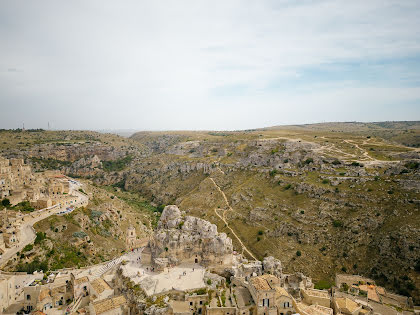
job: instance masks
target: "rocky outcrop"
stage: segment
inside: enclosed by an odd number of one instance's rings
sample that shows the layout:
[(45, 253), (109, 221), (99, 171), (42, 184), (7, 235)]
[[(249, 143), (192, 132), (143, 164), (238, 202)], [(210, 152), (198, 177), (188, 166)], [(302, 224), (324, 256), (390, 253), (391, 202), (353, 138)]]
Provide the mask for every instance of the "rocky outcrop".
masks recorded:
[(183, 217), (178, 207), (174, 205), (170, 205), (165, 207), (158, 223), (158, 227), (152, 239), (149, 243), (153, 263), (159, 261), (159, 267), (162, 263), (162, 259), (167, 259), (168, 263), (173, 264), (178, 264), (182, 262), (188, 262), (199, 263), (205, 265), (222, 265), (231, 264), (233, 251), (232, 240), (224, 233), (218, 233), (216, 225), (202, 219), (190, 216)]

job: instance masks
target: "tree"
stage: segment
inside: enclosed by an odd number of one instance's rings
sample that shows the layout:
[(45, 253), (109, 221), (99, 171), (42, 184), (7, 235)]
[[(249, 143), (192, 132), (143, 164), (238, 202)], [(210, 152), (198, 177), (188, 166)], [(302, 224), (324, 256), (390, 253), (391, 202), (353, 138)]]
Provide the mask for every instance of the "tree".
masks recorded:
[(10, 200), (6, 198), (2, 200), (2, 204), (5, 208), (6, 207), (10, 206)]

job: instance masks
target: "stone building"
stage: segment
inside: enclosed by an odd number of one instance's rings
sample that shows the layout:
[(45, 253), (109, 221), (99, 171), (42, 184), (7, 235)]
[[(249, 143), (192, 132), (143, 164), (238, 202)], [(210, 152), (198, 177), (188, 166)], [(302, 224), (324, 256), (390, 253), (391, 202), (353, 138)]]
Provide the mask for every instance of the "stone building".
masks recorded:
[(127, 230), (126, 239), (126, 245), (127, 249), (131, 249), (136, 248), (139, 243), (139, 241), (137, 237), (136, 231), (134, 227), (135, 226), (130, 225)]
[(0, 314), (6, 310), (9, 306), (15, 302), (16, 289), (15, 284), (15, 279), (14, 275), (12, 275), (0, 274)]

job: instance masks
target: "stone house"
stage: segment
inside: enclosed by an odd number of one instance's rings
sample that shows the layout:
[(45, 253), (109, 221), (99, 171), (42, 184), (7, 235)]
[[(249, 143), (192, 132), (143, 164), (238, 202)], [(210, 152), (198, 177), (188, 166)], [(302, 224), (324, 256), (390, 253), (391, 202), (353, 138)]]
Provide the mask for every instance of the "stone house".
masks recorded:
[(277, 307), (278, 314), (281, 315), (290, 315), (295, 313), (295, 309), (294, 309), (292, 297), (289, 294), (283, 287), (275, 287), (276, 292), (275, 297), (275, 303)]
[(96, 300), (102, 300), (107, 298), (113, 295), (114, 291), (109, 285), (106, 281), (101, 278), (98, 278), (91, 282), (90, 281), (90, 285), (89, 289), (91, 298), (91, 300), (95, 301)]
[(0, 313), (4, 312), (5, 309), (15, 302), (16, 287), (15, 286), (15, 279), (14, 275), (10, 275), (0, 274)]
[(361, 315), (365, 313), (360, 311), (362, 311), (362, 306), (352, 300), (348, 298), (342, 297), (335, 297), (333, 301), (333, 308), (336, 314), (357, 315)]
[(257, 314), (266, 315), (277, 315), (277, 309), (275, 301), (276, 290), (269, 283), (263, 276), (257, 276), (259, 277), (254, 277), (250, 279), (248, 288), (257, 308)]
[(32, 284), (24, 287), (24, 295), (23, 306), (25, 311), (40, 310), (45, 311), (65, 305), (73, 299), (73, 291), (69, 283), (62, 283), (58, 285), (56, 284), (47, 284), (43, 285), (39, 284)]
[(90, 285), (88, 277), (85, 276), (80, 278), (76, 278), (73, 273), (70, 276), (70, 280), (73, 290), (74, 298), (76, 299), (80, 297), (84, 297), (89, 296), (89, 291)]
[(95, 302), (89, 304), (89, 311), (91, 315), (130, 315), (130, 310), (128, 306), (126, 298), (123, 295), (112, 297)]
[(324, 290), (310, 289), (301, 289), (301, 293), (303, 298), (303, 302), (310, 305), (312, 304), (316, 305), (320, 305), (326, 307), (331, 307), (331, 298), (328, 292), (329, 291)]
[(197, 314), (204, 314), (205, 310), (205, 306), (208, 302), (209, 298), (208, 294), (202, 295), (196, 295), (192, 294), (194, 295), (187, 295), (185, 296), (185, 300), (190, 308), (191, 309)]

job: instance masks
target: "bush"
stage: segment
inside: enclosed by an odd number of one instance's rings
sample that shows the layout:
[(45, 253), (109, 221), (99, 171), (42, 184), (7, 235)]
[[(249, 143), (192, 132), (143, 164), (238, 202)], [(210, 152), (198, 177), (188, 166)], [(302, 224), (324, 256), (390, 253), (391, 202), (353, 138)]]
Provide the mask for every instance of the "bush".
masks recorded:
[(322, 182), (322, 184), (328, 184), (330, 181), (327, 179), (323, 179)]
[(31, 251), (33, 249), (33, 245), (31, 244), (29, 244), (25, 246), (22, 251), (23, 252)]
[(299, 256), (297, 257), (301, 256), (301, 252), (299, 249), (296, 253), (296, 256)]
[(212, 284), (212, 280), (210, 279), (207, 280), (207, 285), (211, 285)]
[(277, 173), (277, 171), (278, 170), (274, 169), (270, 171), (269, 170), (269, 175), (270, 177), (274, 177)]
[(333, 226), (339, 228), (343, 227), (343, 225), (344, 225), (342, 221), (338, 220), (333, 220)]
[(284, 190), (288, 190), (293, 186), (290, 184), (286, 184), (288, 185), (284, 186)]
[(156, 210), (161, 213), (162, 213), (165, 207), (165, 205), (160, 205), (158, 206), (157, 206)]
[(420, 165), (420, 163), (419, 162), (415, 162), (411, 161), (413, 162), (409, 162), (405, 164), (405, 168), (406, 167), (410, 169), (418, 169)]
[(258, 233), (258, 235), (263, 235), (263, 230), (259, 230)]
[(36, 238), (34, 242), (36, 244), (42, 243), (40, 242), (46, 238), (46, 233), (41, 232), (37, 232), (36, 234)]
[(347, 272), (347, 268), (343, 266), (341, 269), (343, 272)]
[(103, 170), (107, 172), (117, 172), (122, 170), (129, 164), (130, 164), (133, 158), (133, 157), (129, 155), (123, 158), (113, 161), (101, 161), (102, 163)]
[(313, 163), (313, 158), (309, 158), (305, 160), (304, 163), (304, 164), (308, 164), (306, 165)]
[(5, 208), (6, 207), (10, 206), (10, 200), (6, 198), (2, 200), (2, 204)]
[(27, 211), (31, 212), (34, 211), (34, 208), (31, 206), (29, 201), (23, 201), (12, 207), (13, 210), (22, 211)]
[(334, 165), (340, 165), (341, 163), (339, 160), (335, 160), (331, 163)]

